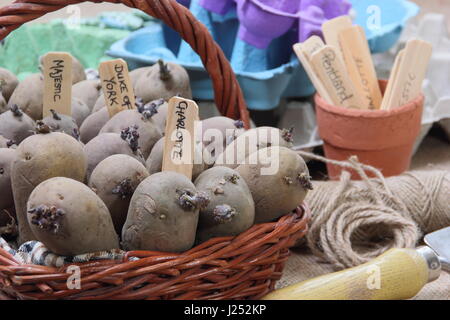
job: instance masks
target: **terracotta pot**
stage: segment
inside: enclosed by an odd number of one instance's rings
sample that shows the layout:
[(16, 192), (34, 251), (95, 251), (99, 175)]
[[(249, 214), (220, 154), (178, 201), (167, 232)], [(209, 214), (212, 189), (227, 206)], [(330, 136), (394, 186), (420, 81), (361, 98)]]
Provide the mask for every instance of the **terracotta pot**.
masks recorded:
[[(319, 133), (324, 142), (325, 156), (330, 159), (339, 160), (346, 160), (351, 156), (356, 155), (361, 163), (367, 164), (379, 169), (386, 177), (400, 174), (409, 169), (414, 143), (420, 131), (424, 99), (422, 94), (412, 101), (403, 106), (390, 110), (363, 110), (346, 108), (329, 104), (316, 93), (315, 100)], [(328, 174), (331, 179), (338, 179), (343, 168), (333, 165), (327, 164)], [(380, 87), (383, 93), (386, 87), (387, 81), (380, 80)], [(352, 172), (352, 179), (360, 179), (356, 172)]]

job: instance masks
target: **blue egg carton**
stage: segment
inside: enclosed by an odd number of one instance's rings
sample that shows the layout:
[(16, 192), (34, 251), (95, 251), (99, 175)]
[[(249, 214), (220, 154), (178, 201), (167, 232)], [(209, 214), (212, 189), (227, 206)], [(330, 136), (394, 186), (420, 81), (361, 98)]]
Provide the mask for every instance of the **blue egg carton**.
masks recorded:
[[(236, 75), (244, 94), (249, 110), (271, 110), (278, 106), (282, 98), (295, 98), (311, 96), (315, 90), (303, 68), (292, 52), (291, 48), (297, 34), (297, 30), (292, 30), (283, 36), (273, 41), (267, 50), (267, 60), (268, 70), (254, 72), (235, 69)], [(107, 54), (113, 57), (123, 58), (128, 63), (130, 70), (154, 64), (160, 59), (180, 64), (189, 72), (194, 100), (213, 100), (214, 92), (211, 81), (199, 58), (181, 38), (178, 33), (158, 22), (154, 22), (141, 29), (132, 33), (127, 37), (113, 44)], [(397, 42), (407, 20), (418, 13), (418, 6), (406, 0), (378, 0), (375, 8), (373, 0), (350, 0), (356, 13), (356, 23), (364, 27), (368, 38), (370, 48), (373, 53), (378, 53), (387, 51)], [(230, 60), (236, 43), (236, 37), (239, 25), (235, 10), (233, 10), (225, 16), (220, 16), (213, 13), (200, 11), (197, 16), (210, 30), (214, 38), (224, 51), (226, 57)], [(194, 0), (191, 4), (191, 10), (195, 14), (198, 9)]]

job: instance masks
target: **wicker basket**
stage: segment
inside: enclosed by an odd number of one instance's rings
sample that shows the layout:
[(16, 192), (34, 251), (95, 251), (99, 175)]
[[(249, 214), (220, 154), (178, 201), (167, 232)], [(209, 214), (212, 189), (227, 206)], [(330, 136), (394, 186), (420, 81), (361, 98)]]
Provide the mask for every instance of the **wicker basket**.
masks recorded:
[[(20, 264), (5, 250), (0, 249), (0, 299), (258, 299), (273, 290), (276, 281), (281, 277), (284, 264), (289, 255), (289, 248), (299, 239), (305, 235), (310, 215), (309, 209), (304, 204), (293, 212), (282, 217), (278, 221), (255, 225), (245, 232), (236, 237), (214, 238), (186, 252), (179, 254), (145, 251), (128, 252), (123, 261), (117, 260), (98, 261), (78, 264), (81, 270), (81, 289), (68, 289), (67, 280), (71, 274), (66, 272), (66, 267), (59, 268)], [(216, 103), (221, 113), (229, 117), (242, 120), (248, 129), (249, 118), (242, 92), (230, 65), (219, 46), (215, 43), (205, 26), (198, 22), (188, 9), (173, 0), (108, 0), (104, 2), (122, 3), (130, 7), (139, 9), (154, 17), (162, 20), (181, 35), (199, 55), (213, 82)], [(18, 0), (13, 4), (0, 8), (0, 40), (24, 23), (35, 19), (49, 12), (58, 10), (68, 5), (84, 2), (80, 0)], [(129, 261), (133, 256), (141, 259)]]

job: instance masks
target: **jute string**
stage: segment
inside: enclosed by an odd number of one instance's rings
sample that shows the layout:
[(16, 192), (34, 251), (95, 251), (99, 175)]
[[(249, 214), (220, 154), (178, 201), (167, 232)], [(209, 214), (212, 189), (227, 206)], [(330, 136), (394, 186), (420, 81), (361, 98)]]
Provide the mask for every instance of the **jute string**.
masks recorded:
[[(332, 264), (338, 269), (351, 267), (367, 262), (389, 249), (395, 247), (399, 248), (415, 247), (424, 233), (431, 232), (450, 225), (450, 173), (445, 171), (409, 172), (398, 177), (386, 178), (376, 168), (360, 163), (356, 157), (352, 157), (347, 161), (336, 161), (306, 152), (298, 151), (301, 156), (353, 170), (361, 177), (361, 181), (352, 181), (350, 173), (344, 169), (338, 182), (315, 182), (313, 191), (308, 194), (306, 201), (311, 208), (313, 215), (307, 237), (307, 243), (313, 254)], [(370, 172), (375, 178), (370, 179), (366, 173)]]

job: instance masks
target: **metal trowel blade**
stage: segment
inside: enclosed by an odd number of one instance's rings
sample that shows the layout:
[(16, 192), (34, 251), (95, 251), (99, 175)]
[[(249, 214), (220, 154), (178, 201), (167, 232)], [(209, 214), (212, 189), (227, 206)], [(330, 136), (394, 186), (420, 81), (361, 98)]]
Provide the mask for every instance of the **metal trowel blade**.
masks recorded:
[[(449, 266), (450, 264), (450, 226), (428, 234), (424, 237), (425, 244), (435, 251), (444, 265)], [(447, 269), (449, 268), (444, 268)]]

